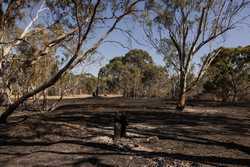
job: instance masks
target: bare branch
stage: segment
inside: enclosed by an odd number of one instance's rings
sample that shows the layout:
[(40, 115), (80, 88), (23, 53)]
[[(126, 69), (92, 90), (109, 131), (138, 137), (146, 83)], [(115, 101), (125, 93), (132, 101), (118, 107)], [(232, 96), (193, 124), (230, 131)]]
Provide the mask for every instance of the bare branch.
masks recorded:
[(201, 67), (198, 73), (198, 75), (194, 81), (192, 82), (191, 83), (187, 89), (186, 88), (186, 92), (190, 91), (201, 79), (207, 71), (207, 69), (208, 69), (210, 65), (219, 54), (220, 56), (220, 54), (223, 49), (222, 47), (218, 49), (208, 55), (203, 62)]

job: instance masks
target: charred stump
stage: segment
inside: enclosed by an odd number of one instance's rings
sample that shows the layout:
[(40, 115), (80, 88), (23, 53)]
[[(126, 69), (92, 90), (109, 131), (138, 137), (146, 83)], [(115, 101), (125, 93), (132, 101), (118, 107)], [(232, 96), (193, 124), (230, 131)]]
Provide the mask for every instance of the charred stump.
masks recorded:
[(177, 105), (176, 107), (176, 111), (181, 112), (183, 112), (185, 107), (186, 106), (181, 106)]
[(118, 139), (124, 137), (126, 137), (126, 129), (128, 124), (127, 119), (127, 117), (125, 113), (123, 112), (116, 112), (115, 116), (114, 117), (114, 139)]

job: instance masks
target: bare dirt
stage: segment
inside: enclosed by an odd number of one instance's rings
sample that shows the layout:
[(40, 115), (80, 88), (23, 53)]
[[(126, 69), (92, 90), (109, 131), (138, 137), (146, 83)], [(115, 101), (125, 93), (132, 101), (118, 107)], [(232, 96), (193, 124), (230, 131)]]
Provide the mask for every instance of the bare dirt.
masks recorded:
[[(0, 167), (7, 166), (22, 166), (26, 167), (33, 166), (91, 166), (122, 166), (126, 167), (131, 166), (246, 166), (250, 166), (250, 110), (249, 106), (242, 107), (230, 105), (218, 105), (217, 103), (199, 102), (194, 102), (186, 108), (185, 112), (177, 112), (175, 109), (175, 102), (162, 99), (142, 99), (102, 98), (88, 99), (66, 99), (59, 108), (52, 112), (18, 112), (9, 119), (10, 124), (4, 125), (0, 125)], [(115, 112), (120, 112), (123, 111), (127, 113), (129, 122), (127, 138), (117, 141), (113, 141), (113, 116)]]

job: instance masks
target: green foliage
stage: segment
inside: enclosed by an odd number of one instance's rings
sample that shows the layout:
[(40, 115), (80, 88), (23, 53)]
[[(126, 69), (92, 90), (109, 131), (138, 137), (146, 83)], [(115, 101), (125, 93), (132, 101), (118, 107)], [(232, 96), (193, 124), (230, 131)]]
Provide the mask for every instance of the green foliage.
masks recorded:
[(167, 79), (167, 73), (164, 68), (156, 66), (153, 62), (152, 58), (146, 51), (135, 49), (130, 51), (122, 57), (116, 57), (109, 62), (106, 66), (101, 69), (99, 74), (101, 75), (102, 83), (102, 87), (109, 93), (118, 93), (122, 94), (127, 97), (150, 96), (162, 96), (166, 95)]
[(210, 93), (214, 93), (220, 98), (225, 101), (231, 100), (234, 101), (241, 100), (245, 98), (249, 95), (250, 91), (250, 84), (249, 86), (250, 78), (250, 45), (245, 47), (231, 48), (224, 48), (220, 55), (214, 60), (208, 72), (208, 76), (206, 81), (203, 86), (205, 91)]
[(51, 96), (60, 96), (62, 95), (66, 96), (70, 96), (86, 94), (91, 94), (95, 91), (97, 84), (97, 78), (91, 74), (85, 73), (83, 74), (79, 74), (67, 73), (59, 80), (60, 81), (53, 86), (53, 87), (48, 90), (48, 94)]

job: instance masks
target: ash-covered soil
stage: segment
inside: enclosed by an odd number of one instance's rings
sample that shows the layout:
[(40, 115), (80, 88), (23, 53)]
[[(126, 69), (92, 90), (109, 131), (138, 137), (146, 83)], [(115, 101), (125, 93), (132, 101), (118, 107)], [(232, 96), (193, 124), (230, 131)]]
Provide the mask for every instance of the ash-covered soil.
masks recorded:
[[(188, 166), (250, 166), (250, 108), (230, 105), (225, 106), (208, 103), (193, 102), (192, 106), (188, 106), (184, 112), (179, 112), (175, 111), (175, 102), (162, 99), (142, 99), (102, 98), (90, 98), (88, 99), (66, 99), (59, 108), (52, 112), (16, 112), (9, 120), (9, 124), (5, 125), (0, 125), (0, 166), (18, 166), (22, 167), (37, 166), (61, 166), (59, 167), (68, 166), (120, 166), (124, 167), (145, 166)], [(126, 112), (128, 117), (129, 124), (127, 134), (127, 138), (116, 141), (113, 141), (113, 116), (115, 112), (122, 112)]]

